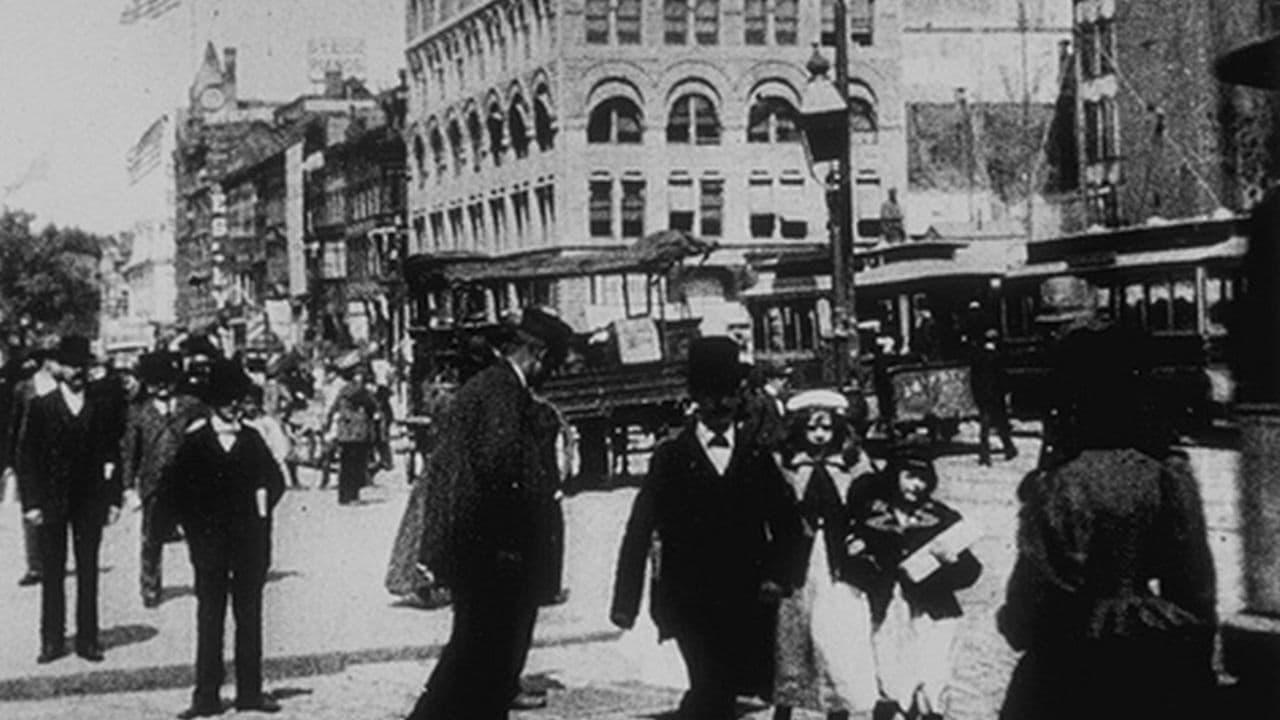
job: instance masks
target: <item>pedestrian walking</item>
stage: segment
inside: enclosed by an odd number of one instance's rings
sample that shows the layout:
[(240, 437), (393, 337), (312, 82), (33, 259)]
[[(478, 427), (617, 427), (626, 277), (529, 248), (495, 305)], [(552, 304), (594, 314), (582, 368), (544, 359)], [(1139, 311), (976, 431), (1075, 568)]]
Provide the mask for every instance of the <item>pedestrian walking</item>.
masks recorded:
[(88, 369), (93, 360), (87, 337), (64, 336), (55, 353), (53, 367), (58, 389), (32, 399), (20, 441), (22, 490), (25, 520), (38, 527), (42, 569), (41, 649), (37, 662), (48, 663), (66, 655), (65, 631), (66, 617), (65, 582), (68, 534), (73, 542), (76, 579), (76, 654), (95, 663), (104, 659), (99, 636), (98, 592), (99, 552), (104, 526), (117, 519), (123, 499), (115, 468), (119, 446), (107, 441), (118, 433), (107, 425), (114, 420), (108, 407), (86, 392)]
[(202, 411), (201, 403), (190, 395), (175, 394), (182, 377), (180, 356), (169, 351), (144, 354), (139, 360), (138, 373), (145, 388), (145, 397), (130, 407), (125, 429), (120, 445), (123, 486), (136, 494), (141, 512), (140, 591), (144, 607), (157, 607), (162, 601), (162, 563), (164, 544), (175, 537), (176, 525), (170, 494), (164, 483), (187, 427)]
[(842, 394), (828, 390), (812, 390), (799, 393), (787, 401), (787, 439), (774, 457), (781, 472), (768, 505), (773, 511), (769, 525), (771, 539), (769, 592), (781, 594), (777, 623), (773, 693), (776, 720), (790, 720), (794, 707), (825, 713), (830, 720), (846, 720), (854, 713), (870, 711), (876, 704), (877, 690), (870, 607), (859, 583), (857, 553), (866, 547), (856, 534), (853, 500), (867, 483), (874, 481), (876, 470), (861, 447), (861, 440), (850, 417), (850, 404)]
[(24, 513), (23, 528), (23, 540), (26, 563), (26, 571), (17, 584), (26, 587), (39, 585), (41, 581), (42, 554), (40, 550), (38, 527), (27, 519), (27, 512), (32, 508), (22, 499), (23, 475), (21, 447), (31, 404), (35, 399), (55, 391), (58, 385), (54, 372), (53, 350), (48, 348), (34, 348), (22, 366), (29, 373), (14, 386), (10, 418), (9, 433), (5, 440), (9, 447), (9, 466), (17, 483), (19, 504)]
[(1157, 421), (1143, 339), (1113, 325), (1078, 328), (1057, 349), (1071, 359), (1055, 364), (1063, 371), (1054, 378), (1066, 433), (1054, 463), (1023, 480), (1018, 535), (1018, 552), (997, 619), (1000, 631), (1015, 650), (1023, 651), (1011, 679), (1000, 715), (1002, 720), (1062, 720), (1085, 717), (1107, 720), (1141, 717), (1175, 719), (1213, 717), (1207, 702), (1215, 683), (1212, 659), (1216, 626), (1214, 570), (1199, 487), (1185, 458), (1172, 450)]
[(540, 443), (548, 436), (535, 423), (538, 417), (533, 393), (565, 357), (572, 332), (557, 316), (530, 306), (502, 342), (502, 357), (464, 383), (450, 406), (439, 447), (428, 468), (425, 532), (421, 547), (421, 563), (452, 592), (454, 613), (451, 636), (424, 690), (408, 717), (412, 720), (507, 718), (509, 708), (545, 705), (545, 698), (522, 696), (519, 680), (530, 646), (539, 605), (547, 603), (547, 591), (560, 585), (555, 567), (549, 567), (555, 551), (546, 530), (545, 478), (536, 459), (543, 456)]
[(788, 364), (779, 360), (764, 360), (756, 363), (749, 374), (745, 406), (746, 423), (748, 436), (754, 438), (753, 442), (767, 448), (776, 448), (786, 437), (785, 403), (790, 392), (792, 370)]
[(881, 698), (873, 713), (874, 720), (941, 720), (945, 712), (943, 694), (951, 679), (954, 643), (962, 611), (955, 592), (976, 583), (983, 567), (969, 547), (978, 538), (975, 526), (965, 520), (957, 510), (932, 497), (939, 481), (932, 462), (919, 449), (895, 449), (886, 469), (857, 501), (858, 536), (867, 549), (859, 556), (873, 623), (873, 641)]
[(367, 386), (367, 371), (356, 357), (354, 362), (339, 368), (339, 372), (346, 382), (335, 396), (326, 424), (330, 428), (329, 433), (338, 449), (339, 465), (338, 504), (349, 505), (358, 501), (361, 488), (368, 484), (370, 472), (370, 455), (377, 438), (377, 425), (380, 415), (377, 401)]
[(993, 327), (985, 331), (982, 339), (973, 350), (971, 365), (971, 388), (979, 413), (979, 464), (986, 466), (991, 465), (990, 450), (990, 432), (994, 427), (1000, 440), (1005, 459), (1012, 460), (1019, 453), (1013, 442), (1007, 402), (1007, 383), (1004, 357), (997, 344), (999, 333)]
[(178, 716), (183, 719), (221, 714), (220, 688), (224, 680), (223, 648), (227, 604), (230, 597), (235, 626), (235, 654), (236, 708), (241, 711), (278, 712), (281, 706), (262, 692), (262, 596), (270, 563), (273, 510), (284, 492), (284, 480), (276, 461), (259, 433), (243, 422), (243, 409), (253, 385), (242, 369), (230, 360), (218, 360), (212, 364), (205, 386), (205, 401), (210, 411), (187, 428), (167, 479), (175, 509), (186, 539), (195, 576), (197, 615), (195, 682), (191, 705)]
[(772, 672), (772, 607), (760, 600), (766, 544), (761, 485), (776, 473), (769, 452), (750, 442), (737, 419), (747, 367), (739, 361), (739, 345), (729, 337), (710, 337), (697, 339), (690, 347), (687, 384), (696, 407), (691, 421), (675, 438), (662, 442), (653, 453), (650, 468), (631, 509), (619, 554), (611, 612), (612, 623), (626, 630), (635, 625), (653, 536), (657, 535), (660, 571), (651, 586), (650, 610), (661, 640), (674, 639), (684, 660), (690, 683), (680, 705), (680, 717), (696, 720), (726, 720), (734, 717), (735, 697), (740, 694), (767, 694)]

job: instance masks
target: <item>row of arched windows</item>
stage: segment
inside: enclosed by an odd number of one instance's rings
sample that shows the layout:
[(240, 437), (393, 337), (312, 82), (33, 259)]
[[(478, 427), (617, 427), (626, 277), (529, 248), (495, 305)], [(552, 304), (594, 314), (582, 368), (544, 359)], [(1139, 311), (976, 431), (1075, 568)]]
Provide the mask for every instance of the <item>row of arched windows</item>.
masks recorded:
[(479, 106), (471, 106), (461, 117), (449, 113), (443, 123), (433, 117), (425, 125), (425, 131), (415, 132), (412, 141), (413, 163), (420, 186), (433, 171), (439, 181), (450, 175), (459, 175), (468, 168), (479, 172), (487, 161), (499, 168), (510, 156), (519, 159), (527, 157), (533, 148), (546, 153), (554, 148), (556, 130), (550, 92), (546, 85), (539, 85), (531, 107), (518, 93), (505, 108), (496, 99), (490, 102), (483, 118)]
[[(721, 142), (722, 126), (715, 105), (709, 97), (700, 93), (686, 93), (673, 102), (666, 124), (666, 142), (678, 144), (713, 145)], [(644, 122), (640, 107), (631, 98), (616, 96), (601, 101), (590, 112), (587, 127), (587, 143), (637, 144), (643, 142)], [(750, 143), (782, 143), (798, 141), (797, 109), (787, 98), (771, 95), (762, 95), (755, 100), (748, 111), (746, 140)], [(875, 110), (871, 103), (861, 98), (855, 98), (851, 100), (854, 132), (874, 133), (877, 127)]]

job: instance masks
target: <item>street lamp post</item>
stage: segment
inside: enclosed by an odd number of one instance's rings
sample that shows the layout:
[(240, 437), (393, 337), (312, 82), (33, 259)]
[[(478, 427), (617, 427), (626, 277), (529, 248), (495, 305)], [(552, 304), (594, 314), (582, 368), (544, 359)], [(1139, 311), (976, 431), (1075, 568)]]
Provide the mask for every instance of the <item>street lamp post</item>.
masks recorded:
[(851, 122), (848, 89), (848, 36), (845, 18), (845, 0), (834, 0), (834, 17), (836, 54), (834, 86), (826, 76), (832, 65), (815, 46), (814, 53), (806, 66), (811, 76), (800, 108), (799, 121), (810, 163), (835, 162), (834, 170), (827, 177), (828, 188), (832, 269), (832, 319), (834, 360), (832, 364), (833, 382), (840, 386), (855, 384), (859, 343), (856, 322), (854, 267), (853, 186), (850, 135)]

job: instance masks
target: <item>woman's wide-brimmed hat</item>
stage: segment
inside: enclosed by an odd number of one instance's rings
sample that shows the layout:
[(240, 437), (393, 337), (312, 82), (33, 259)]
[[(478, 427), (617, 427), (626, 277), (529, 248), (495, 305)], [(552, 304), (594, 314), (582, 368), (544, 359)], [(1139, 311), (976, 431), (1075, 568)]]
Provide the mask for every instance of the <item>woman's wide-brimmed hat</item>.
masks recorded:
[(794, 414), (819, 409), (828, 410), (841, 415), (847, 415), (850, 407), (848, 399), (841, 393), (828, 389), (814, 389), (800, 392), (792, 396), (786, 403), (785, 408), (788, 414)]

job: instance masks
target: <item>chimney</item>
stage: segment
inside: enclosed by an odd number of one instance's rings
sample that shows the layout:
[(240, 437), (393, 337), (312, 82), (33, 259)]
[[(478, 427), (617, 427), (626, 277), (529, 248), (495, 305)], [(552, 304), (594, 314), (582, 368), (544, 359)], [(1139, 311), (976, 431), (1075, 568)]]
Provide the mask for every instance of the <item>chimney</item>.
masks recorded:
[(344, 85), (341, 69), (329, 69), (325, 71), (324, 82), (325, 87), (324, 94), (325, 98), (332, 98), (339, 99), (343, 98), (344, 92)]
[(227, 98), (231, 100), (236, 99), (237, 73), (237, 52), (235, 47), (225, 47), (223, 57), (223, 75)]

